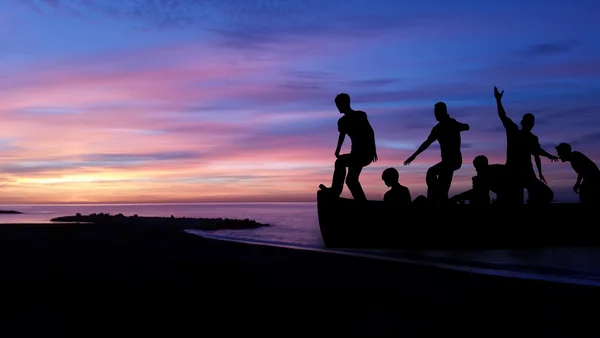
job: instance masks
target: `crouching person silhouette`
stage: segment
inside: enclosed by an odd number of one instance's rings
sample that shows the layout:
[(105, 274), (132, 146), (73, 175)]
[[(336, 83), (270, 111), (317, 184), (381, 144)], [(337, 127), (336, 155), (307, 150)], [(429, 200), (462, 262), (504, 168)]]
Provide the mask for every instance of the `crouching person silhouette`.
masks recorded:
[[(354, 199), (360, 201), (367, 201), (366, 196), (359, 181), (359, 177), (363, 168), (378, 160), (377, 156), (374, 131), (371, 126), (368, 120), (367, 115), (364, 111), (354, 110), (351, 107), (349, 94), (341, 93), (335, 97), (335, 103), (340, 113), (344, 115), (337, 122), (339, 134), (338, 141), (335, 153), (336, 158), (331, 188), (327, 188), (322, 183), (319, 188), (330, 193), (335, 197), (339, 197), (343, 191), (344, 179)], [(350, 153), (340, 155), (341, 148), (347, 134), (350, 138), (351, 142), (351, 149)], [(346, 177), (346, 168), (348, 168), (348, 173)]]
[(486, 205), (490, 205), (490, 191), (497, 194), (496, 200), (498, 204), (506, 204), (507, 193), (511, 191), (507, 189), (510, 178), (504, 165), (498, 164), (494, 164), (490, 165), (487, 157), (483, 155), (478, 155), (473, 161), (473, 165), (477, 173), (472, 179), (473, 182), (472, 189), (451, 197), (451, 202), (458, 202), (469, 201), (469, 204)]
[(578, 151), (573, 151), (570, 145), (566, 143), (560, 143), (556, 148), (558, 155), (562, 162), (570, 162), (573, 169), (577, 174), (577, 179), (573, 188), (574, 192), (579, 194), (580, 203), (588, 205), (600, 205), (600, 171), (597, 165), (585, 155)]

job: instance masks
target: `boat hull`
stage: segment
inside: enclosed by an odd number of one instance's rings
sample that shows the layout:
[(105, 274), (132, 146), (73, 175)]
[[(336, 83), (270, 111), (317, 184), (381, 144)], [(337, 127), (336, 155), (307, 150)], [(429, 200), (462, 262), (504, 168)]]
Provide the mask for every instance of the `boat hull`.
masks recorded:
[(335, 198), (322, 191), (317, 191), (317, 197), (319, 226), (324, 243), (329, 248), (419, 249), (436, 250), (457, 249), (461, 250), (506, 249), (518, 249), (552, 247), (600, 247), (600, 240), (596, 230), (595, 210), (587, 209), (576, 203), (553, 204), (535, 207), (527, 206), (509, 208), (492, 205), (486, 206), (458, 205), (442, 208), (414, 207), (392, 210), (386, 209), (382, 201), (357, 202), (351, 199)]

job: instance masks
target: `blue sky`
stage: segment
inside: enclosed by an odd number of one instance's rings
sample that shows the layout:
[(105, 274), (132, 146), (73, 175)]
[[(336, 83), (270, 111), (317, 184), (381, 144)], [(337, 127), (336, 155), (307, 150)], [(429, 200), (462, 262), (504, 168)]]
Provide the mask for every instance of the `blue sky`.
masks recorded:
[[(456, 173), (451, 193), (469, 188), (474, 156), (485, 153), (495, 164), (505, 162), (505, 136), (496, 114), (493, 86), (505, 90), (504, 104), (510, 117), (517, 122), (524, 113), (534, 112), (537, 123), (534, 132), (550, 153), (559, 142), (569, 142), (598, 163), (600, 140), (597, 94), (600, 89), (600, 43), (597, 38), (600, 3), (592, 1), (403, 1), (313, 0), (294, 1), (96, 0), (25, 0), (0, 2), (0, 77), (1, 153), (0, 179), (4, 190), (0, 202), (45, 202), (311, 201), (319, 183), (330, 184), (339, 116), (332, 99), (340, 92), (350, 93), (354, 108), (366, 111), (375, 130), (380, 161), (364, 169), (361, 180), (369, 199), (380, 199), (386, 189), (379, 177), (383, 169), (395, 166), (414, 196), (425, 191), (425, 170), (440, 159), (439, 148), (433, 146), (407, 167), (401, 166), (434, 127), (433, 104), (445, 100), (452, 116), (472, 126), (463, 136), (464, 166)], [(569, 165), (543, 160), (544, 175), (560, 200), (574, 200), (577, 196), (570, 190), (576, 179)]]

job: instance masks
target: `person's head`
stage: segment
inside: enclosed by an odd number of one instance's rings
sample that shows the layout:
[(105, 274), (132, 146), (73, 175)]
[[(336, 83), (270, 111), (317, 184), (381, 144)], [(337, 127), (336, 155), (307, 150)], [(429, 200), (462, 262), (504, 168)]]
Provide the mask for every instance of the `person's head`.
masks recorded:
[(570, 161), (570, 157), (572, 152), (572, 150), (571, 146), (567, 143), (560, 143), (559, 145), (555, 147), (557, 151), (557, 153), (562, 162), (569, 161)]
[(476, 156), (473, 161), (473, 165), (475, 169), (478, 173), (481, 172), (485, 171), (488, 167), (489, 164), (488, 159), (487, 157), (483, 155), (478, 155), (480, 156)]
[(388, 168), (383, 171), (382, 175), (382, 179), (386, 185), (387, 186), (389, 187), (393, 185), (398, 183), (399, 179), (399, 175), (398, 171), (394, 168)]
[(521, 121), (521, 125), (523, 130), (530, 131), (533, 129), (535, 122), (535, 118), (533, 114), (529, 113), (525, 114), (524, 114)]
[(350, 101), (350, 96), (346, 93), (341, 93), (336, 96), (335, 101), (336, 106), (341, 114), (344, 114), (351, 110)]
[(442, 121), (449, 118), (449, 115), (447, 111), (447, 107), (445, 103), (443, 102), (437, 102), (434, 106), (434, 114), (437, 121)]

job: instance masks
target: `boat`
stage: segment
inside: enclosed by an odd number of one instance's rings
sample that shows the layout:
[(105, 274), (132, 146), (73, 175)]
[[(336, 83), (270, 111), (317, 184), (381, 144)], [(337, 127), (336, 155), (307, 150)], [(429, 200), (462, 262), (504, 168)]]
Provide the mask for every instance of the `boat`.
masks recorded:
[(598, 225), (594, 216), (597, 212), (578, 203), (553, 203), (542, 206), (534, 206), (504, 207), (493, 204), (487, 205), (451, 205), (443, 207), (430, 207), (423, 205), (415, 205), (401, 209), (390, 209), (381, 201), (366, 201), (362, 202), (340, 197), (332, 197), (328, 192), (318, 190), (317, 197), (318, 221), (323, 242), (327, 248), (366, 249), (395, 249), (456, 250), (517, 249), (561, 247), (600, 247), (600, 237), (595, 229)]

